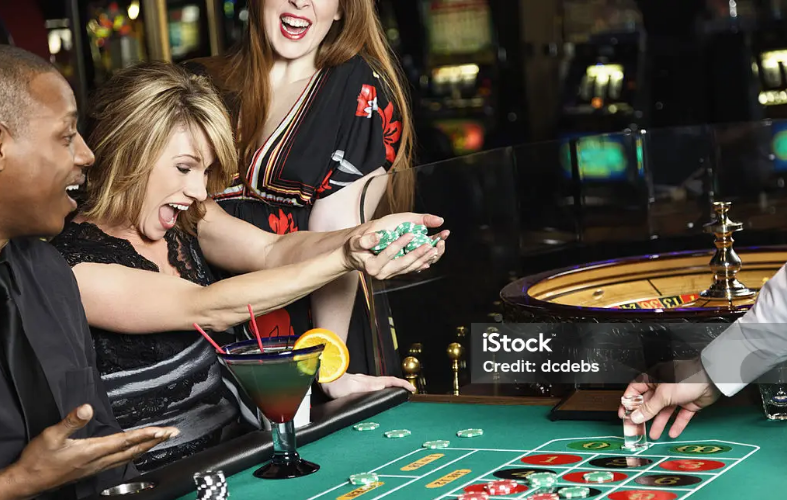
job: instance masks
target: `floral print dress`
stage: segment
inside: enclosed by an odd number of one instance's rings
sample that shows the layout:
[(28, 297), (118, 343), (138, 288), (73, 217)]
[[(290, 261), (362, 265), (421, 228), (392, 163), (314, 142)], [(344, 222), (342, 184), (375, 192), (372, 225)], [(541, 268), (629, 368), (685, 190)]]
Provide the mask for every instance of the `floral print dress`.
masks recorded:
[[(332, 195), (366, 175), (382, 167), (389, 170), (396, 156), (402, 131), (400, 119), (383, 81), (360, 55), (339, 66), (318, 70), (311, 78), (301, 95), (271, 135), (254, 154), (244, 181), (239, 178), (224, 192), (214, 195), (214, 199), (229, 213), (267, 231), (282, 234), (309, 229), (309, 219), (314, 203), (318, 200)], [(350, 373), (374, 373), (374, 357), (369, 320), (369, 291), (360, 283), (347, 342), (351, 357)], [(311, 328), (310, 298), (306, 297), (284, 308), (259, 317), (256, 323), (262, 336), (300, 335)], [(400, 375), (401, 371), (387, 314), (378, 322), (377, 357), (381, 359), (381, 374)], [(231, 115), (236, 116), (232, 96), (225, 96)]]

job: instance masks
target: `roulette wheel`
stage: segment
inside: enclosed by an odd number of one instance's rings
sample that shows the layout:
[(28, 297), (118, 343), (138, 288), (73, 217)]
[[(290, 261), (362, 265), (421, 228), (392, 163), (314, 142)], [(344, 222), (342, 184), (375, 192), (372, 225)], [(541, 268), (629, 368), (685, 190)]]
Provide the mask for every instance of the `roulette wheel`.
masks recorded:
[(505, 322), (605, 322), (661, 322), (731, 322), (744, 314), (754, 302), (758, 291), (787, 261), (787, 247), (761, 247), (733, 249), (732, 233), (741, 229), (741, 224), (728, 219), (729, 203), (718, 202), (714, 204), (716, 219), (704, 227), (716, 235), (716, 250), (680, 252), (624, 258), (559, 269), (519, 279), (501, 289)]
[[(527, 324), (541, 323), (538, 327), (557, 332), (565, 357), (596, 362), (606, 371), (610, 366), (623, 365), (639, 373), (675, 360), (694, 358), (708, 344), (751, 307), (760, 289), (787, 261), (787, 247), (757, 247), (734, 250), (732, 234), (742, 229), (742, 225), (728, 218), (730, 203), (718, 202), (714, 204), (716, 219), (705, 225), (705, 231), (715, 235), (715, 250), (678, 252), (618, 259), (565, 268), (522, 278), (511, 283), (501, 290), (504, 323), (510, 329), (529, 328)], [(541, 394), (570, 394), (553, 412), (554, 418), (571, 418), (572, 413), (582, 418), (615, 418), (619, 393), (595, 390), (600, 388), (621, 390), (622, 379), (606, 384), (591, 384), (580, 388), (578, 384), (557, 384), (547, 381), (530, 387)], [(598, 417), (588, 417), (597, 402)], [(571, 332), (573, 341), (567, 340), (566, 332)]]

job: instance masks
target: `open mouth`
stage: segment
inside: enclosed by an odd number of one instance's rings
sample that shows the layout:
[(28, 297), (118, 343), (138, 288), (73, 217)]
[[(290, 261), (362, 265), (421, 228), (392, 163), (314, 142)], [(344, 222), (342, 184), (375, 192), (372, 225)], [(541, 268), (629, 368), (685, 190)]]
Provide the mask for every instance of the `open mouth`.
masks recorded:
[(159, 214), (160, 221), (166, 230), (168, 230), (175, 226), (179, 213), (189, 209), (189, 205), (173, 203), (169, 203), (160, 207)]
[(74, 208), (77, 206), (77, 201), (73, 198), (73, 194), (81, 187), (82, 183), (78, 183), (72, 184), (66, 186), (65, 191), (68, 199)]
[(295, 40), (303, 38), (311, 26), (311, 22), (307, 19), (290, 15), (284, 15), (280, 17), (281, 23), (281, 28), (282, 32), (287, 38)]

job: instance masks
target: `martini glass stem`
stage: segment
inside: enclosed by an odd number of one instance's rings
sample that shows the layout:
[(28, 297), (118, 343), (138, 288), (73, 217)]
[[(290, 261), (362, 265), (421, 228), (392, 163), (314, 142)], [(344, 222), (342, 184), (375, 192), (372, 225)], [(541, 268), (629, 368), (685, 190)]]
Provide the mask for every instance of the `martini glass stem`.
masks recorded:
[(273, 424), (272, 429), (273, 445), (274, 451), (273, 462), (279, 464), (287, 464), (298, 459), (298, 454), (296, 450), (296, 437), (293, 419), (283, 423), (279, 423)]

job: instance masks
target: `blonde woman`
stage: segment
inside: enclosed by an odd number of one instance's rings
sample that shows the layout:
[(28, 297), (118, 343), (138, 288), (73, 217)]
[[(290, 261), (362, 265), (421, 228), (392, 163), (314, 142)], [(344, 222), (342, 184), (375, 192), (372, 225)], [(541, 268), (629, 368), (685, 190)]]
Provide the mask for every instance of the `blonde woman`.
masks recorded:
[[(97, 352), (97, 363), (118, 423), (125, 429), (154, 425), (178, 426), (181, 435), (137, 460), (138, 469), (147, 471), (217, 444), (228, 427), (239, 419), (239, 407), (223, 385), (214, 350), (192, 327), (193, 322), (216, 335), (248, 321), (248, 303), (258, 315), (279, 308), (353, 271), (362, 270), (380, 279), (425, 268), (439, 251), (427, 245), (397, 260), (392, 257), (410, 238), (401, 238), (377, 257), (368, 250), (377, 243), (373, 231), (411, 221), (433, 227), (443, 222), (437, 217), (412, 214), (393, 215), (364, 226), (331, 233), (301, 233), (283, 236), (267, 233), (228, 215), (206, 196), (225, 188), (237, 162), (229, 121), (219, 98), (205, 81), (169, 64), (153, 63), (134, 67), (117, 74), (95, 97), (87, 142), (97, 157), (88, 174), (87, 200), (77, 216), (53, 243), (65, 257), (76, 276)], [(238, 273), (236, 277), (216, 282), (208, 265)], [(382, 384), (409, 387), (397, 379), (381, 379)]]

